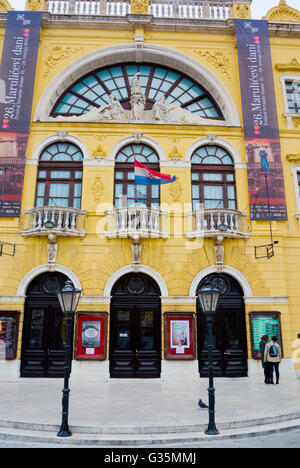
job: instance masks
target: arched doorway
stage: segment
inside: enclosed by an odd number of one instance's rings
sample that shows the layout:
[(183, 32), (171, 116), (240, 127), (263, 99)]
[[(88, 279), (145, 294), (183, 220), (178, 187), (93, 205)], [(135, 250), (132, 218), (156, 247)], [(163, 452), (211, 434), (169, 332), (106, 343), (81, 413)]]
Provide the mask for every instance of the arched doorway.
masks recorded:
[[(205, 284), (209, 283), (218, 288), (221, 292), (219, 299), (213, 331), (213, 342), (214, 348), (213, 352), (214, 374), (217, 377), (243, 377), (247, 376), (247, 345), (245, 315), (244, 296), (243, 290), (237, 281), (229, 275), (213, 273), (205, 277), (198, 286), (196, 294)], [(208, 365), (207, 332), (206, 320), (202, 311), (198, 298), (197, 301), (198, 331), (198, 353), (200, 377), (208, 377)]]
[(66, 322), (65, 317), (62, 312), (57, 297), (57, 293), (64, 285), (68, 277), (58, 272), (53, 273), (47, 272), (36, 277), (30, 284), (27, 289), (26, 295), (22, 345), (21, 368), (21, 377), (63, 377), (64, 373)]
[(112, 289), (112, 293), (110, 321), (110, 378), (159, 378), (161, 370), (161, 304), (160, 299), (161, 293), (159, 288), (153, 279), (146, 275), (141, 273), (129, 273), (119, 279)]

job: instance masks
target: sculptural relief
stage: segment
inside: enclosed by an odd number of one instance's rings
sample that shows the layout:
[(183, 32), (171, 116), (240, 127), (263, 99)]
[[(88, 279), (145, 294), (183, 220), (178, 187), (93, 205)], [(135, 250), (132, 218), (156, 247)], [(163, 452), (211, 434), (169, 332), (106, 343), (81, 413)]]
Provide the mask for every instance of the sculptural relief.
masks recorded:
[[(159, 100), (154, 103), (152, 110), (145, 110), (146, 102), (146, 97), (143, 91), (139, 77), (140, 73), (136, 73), (131, 80), (131, 93), (130, 98), (131, 110), (125, 110), (117, 99), (114, 94), (110, 94), (109, 99), (109, 103), (105, 104), (100, 107), (95, 107), (83, 115), (77, 116), (61, 116), (50, 118), (50, 120), (60, 121), (83, 122), (132, 122), (151, 123), (185, 125), (207, 125), (208, 119), (203, 118), (181, 107), (175, 103), (167, 104), (165, 96), (161, 96)], [(214, 120), (210, 120), (211, 124), (216, 124)]]

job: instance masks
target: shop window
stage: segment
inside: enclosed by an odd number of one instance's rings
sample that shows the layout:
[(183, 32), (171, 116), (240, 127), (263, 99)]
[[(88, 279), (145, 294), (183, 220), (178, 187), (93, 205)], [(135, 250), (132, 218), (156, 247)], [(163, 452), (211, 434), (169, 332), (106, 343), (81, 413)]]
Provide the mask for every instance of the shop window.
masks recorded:
[(209, 145), (198, 148), (194, 153), (191, 160), (192, 164), (192, 200), (193, 210), (197, 210), (202, 208), (207, 209), (229, 209), (236, 210), (237, 206), (236, 201), (236, 191), (234, 165), (231, 155), (224, 149), (218, 146), (213, 145)]
[(81, 205), (82, 179), (82, 167), (83, 155), (80, 149), (71, 143), (67, 142), (58, 142), (48, 146), (42, 153), (39, 160), (37, 184), (36, 197), (36, 207), (46, 206), (69, 207), (80, 209)]
[(192, 79), (177, 71), (161, 66), (150, 64), (125, 63), (99, 69), (89, 73), (70, 86), (57, 101), (51, 113), (54, 118), (59, 115), (72, 116), (85, 114), (95, 107), (101, 107), (109, 102), (109, 95), (113, 94), (125, 109), (130, 109), (130, 99), (131, 87), (130, 83), (135, 74), (139, 72), (139, 77), (143, 91), (146, 97), (146, 110), (152, 109), (154, 103), (164, 96), (167, 104), (175, 104), (203, 118), (224, 120), (223, 114), (211, 95), (200, 85)]
[(114, 190), (114, 204), (116, 209), (124, 207), (141, 206), (159, 208), (160, 204), (160, 187), (157, 185), (136, 185), (134, 182), (134, 159), (135, 159), (146, 166), (150, 169), (159, 172), (159, 160), (155, 151), (150, 147), (144, 144), (132, 143), (122, 148), (116, 156)]

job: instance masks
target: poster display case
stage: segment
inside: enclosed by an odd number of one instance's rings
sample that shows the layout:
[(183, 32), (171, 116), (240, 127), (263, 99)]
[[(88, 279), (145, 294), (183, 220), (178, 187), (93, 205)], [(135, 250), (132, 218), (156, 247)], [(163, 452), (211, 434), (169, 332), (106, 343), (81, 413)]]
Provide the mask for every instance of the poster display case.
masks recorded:
[(252, 359), (260, 359), (261, 357), (260, 348), (259, 344), (263, 335), (268, 335), (271, 340), (272, 336), (277, 336), (278, 342), (280, 345), (283, 353), (282, 343), (281, 320), (281, 316), (280, 312), (268, 312), (263, 311), (263, 312), (249, 312), (250, 323), (251, 339)]
[(75, 360), (106, 360), (107, 326), (107, 313), (103, 312), (78, 312), (77, 316), (76, 337)]
[(18, 336), (19, 322), (20, 312), (16, 311), (10, 311), (6, 312), (4, 311), (0, 311), (0, 360), (11, 360), (16, 359), (17, 345)]
[(167, 312), (164, 317), (165, 343), (165, 359), (184, 360), (191, 360), (195, 359), (196, 348), (195, 331), (195, 313), (177, 313)]

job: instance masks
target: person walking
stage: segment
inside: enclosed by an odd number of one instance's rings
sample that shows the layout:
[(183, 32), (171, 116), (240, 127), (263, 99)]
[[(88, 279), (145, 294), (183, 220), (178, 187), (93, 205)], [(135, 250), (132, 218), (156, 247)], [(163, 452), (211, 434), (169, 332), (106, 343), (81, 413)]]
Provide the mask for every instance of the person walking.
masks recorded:
[(264, 360), (265, 347), (269, 341), (269, 336), (267, 335), (263, 335), (259, 344), (261, 356), (261, 360), (263, 371), (264, 369), (265, 384), (269, 384), (271, 383), (270, 378), (270, 370), (269, 363)]
[(273, 375), (275, 369), (276, 379), (276, 383), (278, 386), (279, 382), (279, 378), (280, 376), (279, 371), (279, 367), (282, 357), (282, 353), (280, 345), (277, 342), (277, 337), (273, 335), (270, 342), (266, 344), (264, 355), (264, 362), (265, 362), (269, 363), (270, 373), (270, 383), (274, 385)]

